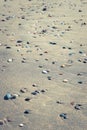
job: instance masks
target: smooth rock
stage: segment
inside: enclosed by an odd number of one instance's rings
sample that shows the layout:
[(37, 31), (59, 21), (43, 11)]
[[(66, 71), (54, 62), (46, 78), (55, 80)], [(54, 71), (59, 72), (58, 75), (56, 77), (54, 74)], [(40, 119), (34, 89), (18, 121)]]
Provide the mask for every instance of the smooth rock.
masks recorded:
[(4, 100), (8, 100), (12, 98), (12, 95), (9, 93), (8, 93), (4, 96)]

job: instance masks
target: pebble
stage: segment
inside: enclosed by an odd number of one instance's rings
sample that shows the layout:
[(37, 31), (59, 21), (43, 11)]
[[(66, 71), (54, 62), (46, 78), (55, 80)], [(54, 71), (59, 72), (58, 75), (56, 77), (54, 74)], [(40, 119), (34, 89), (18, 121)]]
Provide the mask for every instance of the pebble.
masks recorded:
[(56, 101), (57, 104), (62, 104), (64, 103), (60, 101)]
[(49, 72), (47, 70), (43, 70), (42, 72), (43, 74), (47, 74)]
[(30, 114), (30, 110), (26, 110), (25, 109), (24, 114)]
[(59, 67), (64, 68), (65, 68), (65, 65), (64, 64)]
[(65, 113), (61, 113), (60, 116), (61, 118), (66, 119), (67, 119), (67, 114)]
[(9, 46), (7, 46), (6, 49), (11, 49), (11, 47)]
[(47, 80), (51, 80), (51, 76), (46, 77), (49, 79)]
[(42, 10), (42, 11), (46, 11), (47, 9), (45, 6)]
[(8, 59), (7, 62), (12, 62), (14, 60), (12, 59)]
[(24, 88), (20, 90), (20, 92), (25, 93), (27, 92), (27, 88)]
[(76, 104), (74, 108), (77, 110), (80, 110), (82, 106), (81, 104)]
[(58, 43), (54, 42), (50, 42), (51, 45), (56, 45)]
[(8, 93), (4, 96), (4, 100), (8, 100), (12, 98), (12, 95), (9, 93)]
[(22, 43), (22, 40), (18, 40), (17, 43)]
[(0, 120), (0, 125), (4, 125), (4, 121), (2, 120)]
[(28, 97), (24, 99), (26, 100), (24, 101), (30, 101), (32, 99)]
[(36, 90), (30, 94), (34, 95), (37, 95), (39, 92), (40, 91)]
[(43, 89), (40, 91), (43, 93), (46, 91)]
[(80, 84), (84, 83), (82, 81), (78, 81), (79, 85)]
[(25, 125), (21, 123), (20, 125), (19, 123), (19, 127), (23, 127)]
[(34, 87), (38, 87), (38, 85), (36, 84), (31, 85)]
[(66, 79), (64, 79), (63, 82), (66, 83), (69, 81)]

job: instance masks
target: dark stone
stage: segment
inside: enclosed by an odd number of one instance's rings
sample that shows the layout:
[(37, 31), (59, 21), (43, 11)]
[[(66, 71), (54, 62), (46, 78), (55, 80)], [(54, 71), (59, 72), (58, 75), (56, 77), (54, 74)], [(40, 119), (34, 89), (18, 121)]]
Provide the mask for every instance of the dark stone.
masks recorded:
[(7, 46), (6, 49), (11, 49), (11, 47), (9, 46)]
[(81, 104), (76, 104), (74, 108), (77, 110), (80, 110), (82, 106)]
[(50, 44), (54, 45), (58, 44), (54, 42), (50, 42)]
[(66, 47), (61, 47), (64, 49), (66, 49)]
[(30, 101), (31, 99), (27, 97), (26, 99), (25, 97), (25, 101)]
[(67, 114), (65, 113), (61, 113), (60, 116), (61, 118), (66, 119), (67, 119)]
[(49, 79), (47, 80), (51, 80), (51, 76), (46, 77)]
[(45, 6), (42, 10), (42, 11), (46, 11), (47, 9)]
[(17, 43), (22, 43), (22, 40), (18, 40)]
[(30, 94), (35, 95), (36, 95), (40, 92), (36, 90)]
[(44, 91), (46, 90), (41, 90), (42, 93), (46, 92)]
[(80, 84), (84, 83), (82, 81), (78, 81), (79, 85)]
[(24, 114), (30, 114), (30, 110), (26, 110), (25, 109)]

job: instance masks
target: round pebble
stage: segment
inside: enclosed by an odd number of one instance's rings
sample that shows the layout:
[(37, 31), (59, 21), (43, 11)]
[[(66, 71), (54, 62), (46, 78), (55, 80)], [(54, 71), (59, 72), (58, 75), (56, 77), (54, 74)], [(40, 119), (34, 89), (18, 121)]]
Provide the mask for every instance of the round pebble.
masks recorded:
[(14, 60), (12, 59), (8, 59), (7, 62), (12, 62)]
[(21, 123), (20, 125), (19, 123), (19, 127), (23, 127), (25, 125)]
[(66, 79), (64, 79), (63, 82), (66, 83), (69, 81)]

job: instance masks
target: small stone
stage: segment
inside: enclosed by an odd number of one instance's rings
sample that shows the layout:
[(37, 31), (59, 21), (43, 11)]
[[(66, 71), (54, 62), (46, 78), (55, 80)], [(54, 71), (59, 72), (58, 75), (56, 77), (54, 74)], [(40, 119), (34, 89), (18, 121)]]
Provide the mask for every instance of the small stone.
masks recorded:
[(79, 85), (80, 84), (84, 83), (82, 81), (78, 81)]
[(20, 61), (23, 63), (26, 63), (26, 61), (24, 60)]
[(33, 95), (37, 95), (37, 93), (35, 92), (30, 93)]
[(53, 61), (52, 64), (55, 64), (55, 61)]
[(51, 45), (56, 45), (58, 43), (54, 42), (50, 42)]
[(65, 68), (65, 65), (64, 64), (59, 67), (64, 68)]
[(9, 46), (7, 46), (6, 49), (11, 49), (11, 47)]
[(69, 81), (66, 79), (64, 79), (63, 82), (66, 83)]
[(57, 104), (62, 104), (64, 103), (60, 101), (56, 101)]
[(14, 60), (12, 59), (8, 59), (7, 62), (12, 62)]
[(83, 61), (83, 63), (87, 63), (87, 61)]
[(47, 70), (43, 70), (42, 72), (43, 74), (47, 74), (49, 72)]
[(51, 76), (46, 77), (49, 79), (47, 80), (51, 80)]
[(41, 92), (44, 93), (46, 91), (42, 89)]
[(82, 10), (78, 10), (78, 12), (82, 12)]
[(23, 127), (25, 125), (21, 123), (20, 125), (19, 123), (19, 127)]
[(9, 93), (8, 93), (4, 96), (4, 100), (8, 100), (12, 98), (12, 95)]
[(24, 101), (30, 101), (32, 99), (28, 97), (24, 99), (26, 100)]
[(42, 11), (46, 11), (47, 9), (45, 6), (42, 10)]
[(25, 109), (24, 114), (30, 114), (30, 110), (26, 110)]
[(4, 125), (4, 121), (2, 120), (0, 120), (0, 125)]
[(66, 49), (66, 47), (61, 47), (64, 49)]
[(36, 87), (37, 87), (37, 84), (34, 84), (31, 86)]
[(60, 116), (61, 118), (66, 119), (67, 119), (67, 114), (65, 113), (61, 113)]
[(18, 40), (17, 43), (22, 43), (22, 40)]
[(81, 104), (76, 104), (74, 108), (77, 110), (80, 110), (82, 106)]
[(39, 68), (42, 68), (44, 66), (39, 65)]
[(27, 88), (24, 88), (20, 90), (20, 92), (25, 93), (27, 92)]
[(19, 50), (21, 49), (17, 49), (17, 52), (21, 51)]

